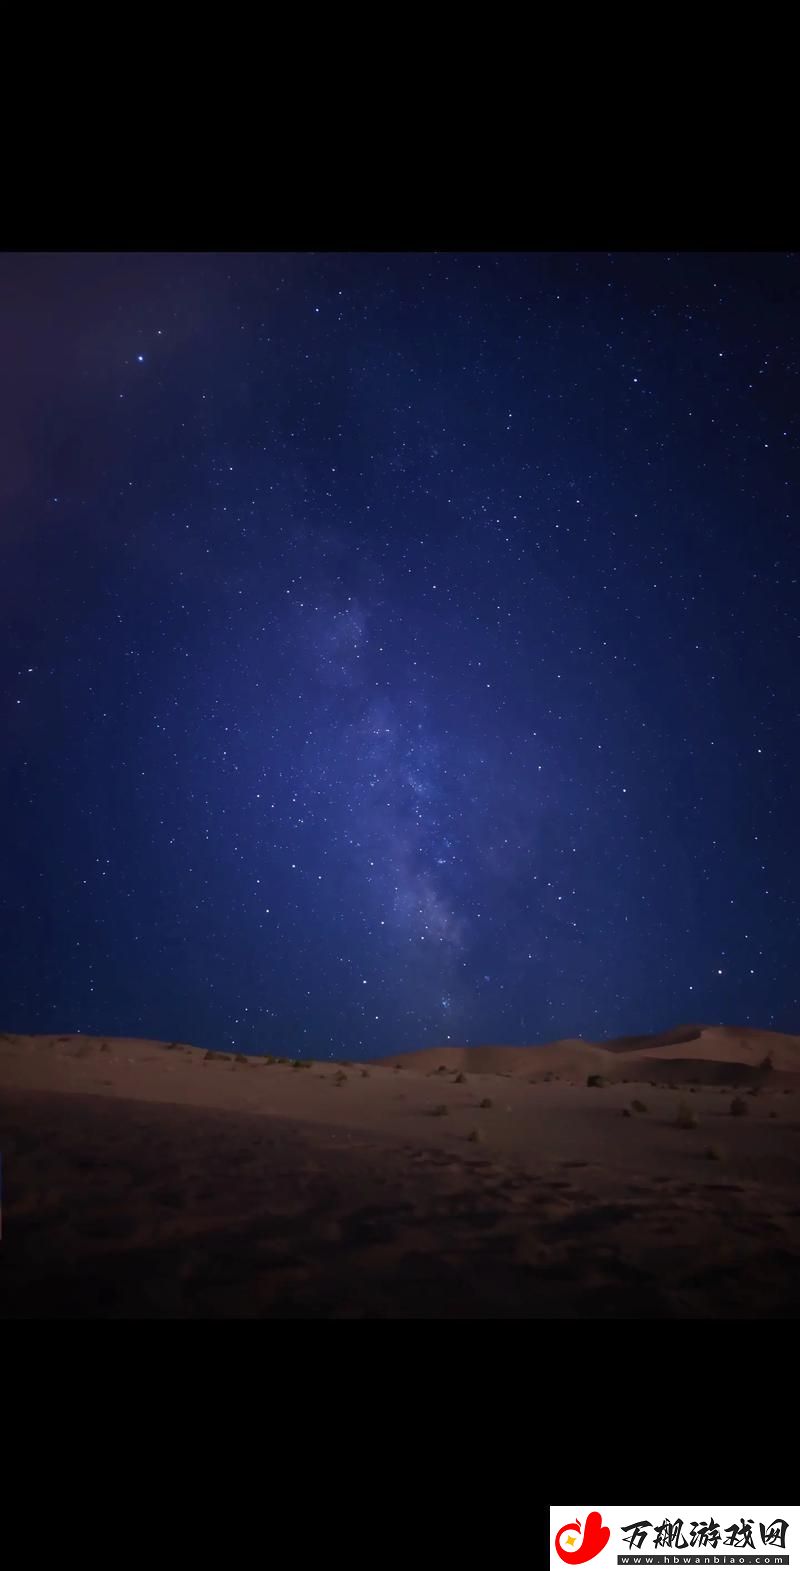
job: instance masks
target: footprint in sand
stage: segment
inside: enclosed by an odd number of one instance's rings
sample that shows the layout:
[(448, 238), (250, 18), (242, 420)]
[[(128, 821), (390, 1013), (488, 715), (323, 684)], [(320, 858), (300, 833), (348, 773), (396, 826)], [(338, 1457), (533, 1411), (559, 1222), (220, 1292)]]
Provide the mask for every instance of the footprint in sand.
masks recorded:
[(621, 1223), (635, 1218), (639, 1213), (636, 1207), (619, 1203), (610, 1203), (603, 1205), (598, 1205), (577, 1211), (558, 1221), (547, 1224), (546, 1230), (551, 1237), (563, 1237), (597, 1231), (611, 1224)]

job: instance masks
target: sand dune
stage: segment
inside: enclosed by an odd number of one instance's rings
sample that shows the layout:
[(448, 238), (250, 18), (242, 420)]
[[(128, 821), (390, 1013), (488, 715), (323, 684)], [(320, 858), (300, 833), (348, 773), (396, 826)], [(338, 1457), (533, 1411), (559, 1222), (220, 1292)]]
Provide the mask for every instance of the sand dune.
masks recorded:
[[(0, 1149), (3, 1155), (4, 1204), (0, 1267), (0, 1316), (517, 1317), (796, 1317), (800, 1310), (800, 1077), (784, 1069), (765, 1077), (757, 1068), (769, 1046), (775, 1062), (796, 1063), (797, 1038), (713, 1027), (627, 1052), (573, 1040), (534, 1048), (429, 1049), (369, 1065), (312, 1062), (304, 1067), (174, 1043), (78, 1036), (0, 1036)], [(590, 1073), (609, 1083), (589, 1088)]]
[[(767, 1057), (771, 1058), (774, 1069), (800, 1074), (800, 1036), (784, 1034), (765, 1030), (714, 1026), (704, 1028), (694, 1049), (698, 1058), (731, 1060), (757, 1066)], [(658, 1049), (660, 1056), (672, 1056), (672, 1048)]]
[(694, 1059), (736, 1062), (758, 1066), (769, 1056), (775, 1069), (800, 1074), (800, 1036), (759, 1029), (718, 1026), (683, 1027), (651, 1036), (620, 1038), (602, 1044), (606, 1050), (616, 1054), (681, 1059), (687, 1062)]
[(613, 1038), (598, 1044), (608, 1051), (620, 1053), (632, 1053), (677, 1043), (693, 1041), (697, 1039), (705, 1028), (699, 1025), (678, 1027), (662, 1032)]
[(441, 1066), (448, 1070), (504, 1075), (542, 1075), (555, 1072), (580, 1076), (607, 1071), (613, 1057), (599, 1046), (576, 1039), (565, 1039), (553, 1043), (530, 1047), (496, 1046), (455, 1047), (449, 1046), (423, 1049), (372, 1062), (399, 1065), (423, 1073), (436, 1072)]
[[(738, 1072), (734, 1066), (741, 1065), (757, 1068), (769, 1057), (774, 1070), (800, 1075), (800, 1036), (747, 1028), (685, 1026), (657, 1034), (613, 1039), (607, 1042), (593, 1043), (578, 1039), (566, 1039), (529, 1047), (491, 1046), (433, 1048), (410, 1052), (390, 1061), (426, 1072), (443, 1065), (449, 1069), (474, 1072), (532, 1076), (557, 1075), (566, 1078), (599, 1073), (611, 1079), (652, 1078), (654, 1061), (672, 1061), (671, 1081), (705, 1079), (715, 1083)], [(722, 1065), (722, 1075), (716, 1068), (705, 1071), (703, 1065)]]

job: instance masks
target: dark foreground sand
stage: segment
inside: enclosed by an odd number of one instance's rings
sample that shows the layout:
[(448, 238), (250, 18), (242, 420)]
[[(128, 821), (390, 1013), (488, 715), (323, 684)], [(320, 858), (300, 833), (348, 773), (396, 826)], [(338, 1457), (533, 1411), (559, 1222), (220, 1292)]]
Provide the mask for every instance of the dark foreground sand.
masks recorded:
[[(704, 1317), (792, 1317), (800, 1314), (800, 1081), (786, 1073), (755, 1091), (705, 1083), (681, 1090), (657, 1080), (590, 1088), (576, 1080), (481, 1072), (457, 1081), (453, 1068), (313, 1065), (306, 1069), (205, 1055), (201, 1050), (122, 1040), (8, 1037), (0, 1041), (0, 1148), (3, 1160), (3, 1235), (0, 1244), (0, 1315), (8, 1317)], [(677, 1128), (674, 1115), (680, 1100), (690, 1105), (698, 1123)], [(748, 1102), (746, 1116), (730, 1116), (733, 1094)]]

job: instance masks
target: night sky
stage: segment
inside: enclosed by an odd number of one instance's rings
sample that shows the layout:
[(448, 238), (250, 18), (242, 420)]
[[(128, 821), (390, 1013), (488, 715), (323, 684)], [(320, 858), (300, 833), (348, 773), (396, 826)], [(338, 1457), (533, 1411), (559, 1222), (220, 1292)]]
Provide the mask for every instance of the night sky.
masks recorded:
[(594, 1039), (702, 1021), (799, 1031), (798, 454), (800, 446), (800, 264), (795, 254), (476, 253), (7, 254), (0, 259), (0, 700), (3, 712), (0, 1027), (8, 1031), (124, 1034), (302, 1056), (366, 1057), (434, 1044), (529, 1043), (576, 1035)]

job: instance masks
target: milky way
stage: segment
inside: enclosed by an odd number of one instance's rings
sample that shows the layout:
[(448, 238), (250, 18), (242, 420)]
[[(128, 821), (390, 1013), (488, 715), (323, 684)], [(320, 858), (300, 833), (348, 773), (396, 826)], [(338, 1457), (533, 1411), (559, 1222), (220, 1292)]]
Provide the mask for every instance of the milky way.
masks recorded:
[(0, 903), (3, 1028), (133, 1034), (258, 1050), (356, 1057), (444, 1042), (520, 1042), (643, 1031), (697, 1019), (797, 1029), (797, 662), (798, 262), (792, 255), (243, 256), (7, 256), (0, 261), (3, 706), (6, 742), (0, 801), (8, 851)]

